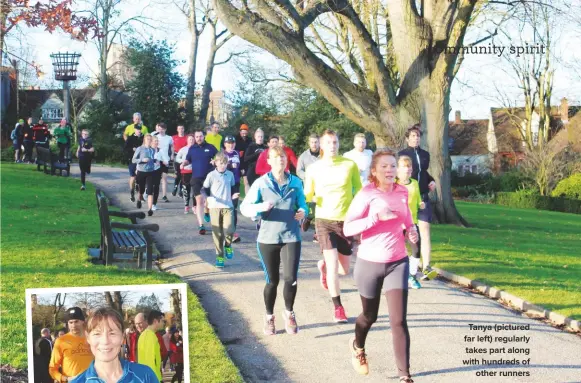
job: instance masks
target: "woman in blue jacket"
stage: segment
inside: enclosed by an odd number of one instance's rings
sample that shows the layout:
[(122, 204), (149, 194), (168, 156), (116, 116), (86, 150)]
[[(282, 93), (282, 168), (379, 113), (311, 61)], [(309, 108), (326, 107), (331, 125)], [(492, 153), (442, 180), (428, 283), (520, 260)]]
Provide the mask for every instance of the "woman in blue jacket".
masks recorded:
[(297, 290), (297, 280), (301, 249), (300, 222), (306, 217), (308, 210), (301, 180), (297, 177), (284, 171), (288, 160), (283, 148), (277, 146), (269, 150), (268, 162), (271, 167), (271, 171), (257, 179), (252, 185), (241, 205), (241, 214), (251, 218), (258, 217), (263, 220), (258, 234), (257, 243), (258, 254), (263, 266), (266, 282), (264, 293), (266, 312), (264, 331), (265, 335), (275, 335), (275, 318), (273, 313), (280, 276), (279, 269), (281, 261), (283, 266), (284, 284), (283, 292), (285, 303), (283, 314), (286, 332), (290, 334), (297, 334), (298, 328), (293, 308)]

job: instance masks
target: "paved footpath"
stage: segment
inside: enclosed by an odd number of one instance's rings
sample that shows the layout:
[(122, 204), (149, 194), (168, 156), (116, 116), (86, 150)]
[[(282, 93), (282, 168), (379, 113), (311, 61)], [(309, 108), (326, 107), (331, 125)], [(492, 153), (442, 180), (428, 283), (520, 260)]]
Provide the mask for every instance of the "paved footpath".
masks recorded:
[[(366, 346), (371, 373), (366, 377), (359, 376), (352, 370), (347, 341), (353, 336), (355, 319), (361, 308), (357, 289), (351, 275), (341, 278), (342, 300), (350, 319), (348, 324), (332, 323), (332, 302), (327, 292), (320, 287), (316, 263), (320, 258), (318, 246), (312, 242), (312, 231), (304, 235), (303, 250), (299, 273), (299, 285), (295, 308), (300, 331), (296, 336), (285, 334), (281, 312), (284, 308), (281, 284), (275, 308), (277, 335), (268, 337), (262, 333), (264, 311), (263, 296), (264, 276), (256, 250), (256, 231), (251, 221), (239, 215), (239, 232), (243, 242), (234, 245), (235, 258), (227, 262), (224, 271), (214, 268), (215, 255), (211, 235), (199, 236), (194, 214), (184, 215), (182, 201), (170, 195), (170, 203), (158, 203), (163, 208), (144, 220), (160, 224), (160, 230), (154, 238), (165, 259), (162, 268), (181, 277), (199, 297), (215, 330), (247, 382), (376, 382), (397, 381), (386, 302), (382, 302), (378, 319), (369, 334)], [(424, 283), (422, 289), (410, 291), (407, 317), (411, 340), (411, 371), (416, 382), (581, 382), (581, 338), (528, 318), (506, 308), (497, 302), (466, 291), (438, 280)], [(137, 210), (128, 198), (127, 171), (123, 169), (94, 166), (88, 181), (103, 189), (116, 205), (125, 210)], [(478, 372), (485, 369), (482, 365), (464, 365), (463, 360), (473, 359), (530, 360), (529, 365), (493, 367), (486, 368), (493, 376), (477, 376)], [(469, 330), (469, 324), (484, 326), (507, 324), (530, 325), (530, 331)], [(504, 343), (466, 342), (465, 336), (475, 337), (489, 334), (493, 337), (520, 337), (521, 342)], [(467, 354), (466, 347), (486, 350), (487, 354)], [(531, 374), (519, 377), (499, 377), (506, 372)], [(488, 355), (491, 347), (499, 349), (500, 354)], [(73, 165), (73, 176), (78, 172), (78, 167)], [(514, 347), (522, 353), (509, 353)], [(528, 343), (522, 341), (524, 335), (530, 339)]]

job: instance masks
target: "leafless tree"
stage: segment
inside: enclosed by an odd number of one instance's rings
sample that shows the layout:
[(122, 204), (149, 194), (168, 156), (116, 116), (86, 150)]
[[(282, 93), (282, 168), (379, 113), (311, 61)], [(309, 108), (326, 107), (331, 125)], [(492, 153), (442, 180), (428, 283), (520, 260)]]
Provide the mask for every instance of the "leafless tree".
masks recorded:
[(469, 24), (482, 7), (490, 3), (506, 9), (520, 6), (526, 1), (448, 0), (330, 0), (308, 1), (278, 0), (270, 2), (259, 0), (213, 0), (219, 17), (231, 32), (264, 49), (290, 65), (296, 80), (314, 89), (351, 120), (372, 133), (378, 146), (400, 147), (405, 129), (420, 120), (426, 133), (427, 148), (431, 155), (430, 173), (437, 181), (435, 211), (438, 222), (466, 224), (455, 208), (450, 187), (450, 159), (448, 151), (448, 116), (450, 108), (450, 88), (461, 64), (465, 47), (485, 41), (487, 37), (466, 45), (464, 38)]
[(59, 313), (62, 311), (65, 304), (67, 295), (66, 293), (62, 294), (58, 292), (55, 296), (53, 303), (53, 326), (56, 327), (57, 325), (57, 321)]

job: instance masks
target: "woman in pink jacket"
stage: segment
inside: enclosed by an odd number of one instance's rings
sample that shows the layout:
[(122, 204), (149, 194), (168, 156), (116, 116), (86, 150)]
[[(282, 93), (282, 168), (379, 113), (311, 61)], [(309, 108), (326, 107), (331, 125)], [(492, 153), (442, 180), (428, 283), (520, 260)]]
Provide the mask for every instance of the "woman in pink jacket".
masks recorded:
[(382, 291), (387, 299), (394, 350), (400, 383), (413, 383), (409, 371), (409, 359), (410, 339), (406, 319), (408, 288), (409, 263), (405, 246), (405, 232), (412, 243), (417, 241), (418, 237), (408, 205), (408, 193), (405, 187), (396, 183), (397, 164), (395, 154), (390, 151), (378, 151), (373, 155), (370, 170), (369, 183), (356, 195), (349, 208), (344, 225), (344, 235), (351, 236), (361, 234), (361, 241), (358, 250), (354, 276), (361, 298), (363, 310), (356, 320), (355, 338), (350, 340), (349, 347), (351, 351), (353, 367), (360, 374), (367, 375), (369, 371), (364, 348), (366, 337), (372, 325), (377, 319)]

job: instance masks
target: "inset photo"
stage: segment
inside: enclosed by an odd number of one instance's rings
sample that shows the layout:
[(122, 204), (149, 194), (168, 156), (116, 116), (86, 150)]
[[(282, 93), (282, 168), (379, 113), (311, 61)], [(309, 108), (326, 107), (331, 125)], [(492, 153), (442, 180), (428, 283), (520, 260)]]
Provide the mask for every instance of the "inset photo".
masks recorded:
[(42, 383), (66, 382), (83, 383), (91, 380), (123, 383), (134, 382), (189, 382), (189, 358), (187, 318), (187, 284), (159, 284), (154, 285), (112, 286), (64, 288), (27, 289), (26, 293), (29, 382)]

